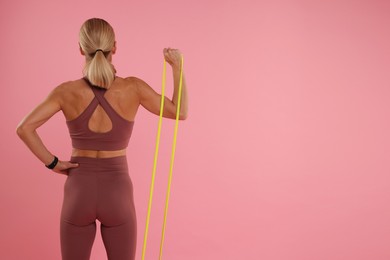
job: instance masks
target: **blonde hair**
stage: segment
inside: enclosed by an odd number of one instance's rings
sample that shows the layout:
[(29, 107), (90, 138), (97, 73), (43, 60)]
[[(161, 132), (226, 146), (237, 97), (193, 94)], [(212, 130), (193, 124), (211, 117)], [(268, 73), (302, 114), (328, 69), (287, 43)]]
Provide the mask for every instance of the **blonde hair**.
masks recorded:
[(112, 51), (115, 45), (115, 35), (113, 29), (109, 23), (102, 19), (97, 18), (93, 18), (84, 22), (80, 30), (79, 37), (79, 44), (86, 58), (86, 63), (83, 72), (84, 76), (94, 85), (103, 88), (108, 88), (114, 80), (116, 71), (114, 67), (111, 63), (111, 59)]

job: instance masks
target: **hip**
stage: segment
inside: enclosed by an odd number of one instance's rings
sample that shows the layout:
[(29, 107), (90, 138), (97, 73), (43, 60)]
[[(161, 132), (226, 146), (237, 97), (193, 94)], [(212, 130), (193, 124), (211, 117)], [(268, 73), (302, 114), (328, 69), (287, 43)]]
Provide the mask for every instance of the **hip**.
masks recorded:
[(124, 155), (120, 156), (104, 158), (99, 158), (76, 156), (72, 156), (70, 159), (71, 162), (80, 164), (75, 168), (70, 169), (68, 176), (74, 174), (86, 174), (90, 175), (91, 174), (95, 175), (98, 174), (102, 175), (107, 174), (111, 175), (122, 174), (128, 174), (128, 168), (127, 157)]

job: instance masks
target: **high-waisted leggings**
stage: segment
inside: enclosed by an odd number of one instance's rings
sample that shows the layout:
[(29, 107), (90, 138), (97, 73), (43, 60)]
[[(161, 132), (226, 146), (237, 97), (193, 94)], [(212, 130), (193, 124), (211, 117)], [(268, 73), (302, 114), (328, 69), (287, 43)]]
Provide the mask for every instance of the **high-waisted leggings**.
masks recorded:
[(60, 225), (60, 236), (62, 260), (89, 260), (96, 233), (96, 220), (99, 220), (102, 238), (107, 254), (108, 260), (134, 260), (135, 258), (137, 229), (136, 224), (136, 215), (133, 198), (133, 186), (128, 171), (126, 156), (121, 156), (110, 158), (71, 157), (71, 161), (79, 163), (79, 167), (70, 170), (64, 185), (64, 194)]

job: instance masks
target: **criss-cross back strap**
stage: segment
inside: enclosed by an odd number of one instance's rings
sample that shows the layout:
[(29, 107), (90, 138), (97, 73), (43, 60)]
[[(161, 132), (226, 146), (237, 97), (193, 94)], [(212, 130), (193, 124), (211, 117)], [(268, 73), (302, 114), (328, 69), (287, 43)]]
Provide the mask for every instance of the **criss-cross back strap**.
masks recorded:
[(118, 117), (118, 115), (117, 113), (111, 105), (106, 99), (104, 96), (106, 89), (101, 88), (94, 86), (87, 80), (86, 80), (91, 88), (96, 98), (101, 106), (107, 114), (112, 121), (113, 116), (114, 117)]

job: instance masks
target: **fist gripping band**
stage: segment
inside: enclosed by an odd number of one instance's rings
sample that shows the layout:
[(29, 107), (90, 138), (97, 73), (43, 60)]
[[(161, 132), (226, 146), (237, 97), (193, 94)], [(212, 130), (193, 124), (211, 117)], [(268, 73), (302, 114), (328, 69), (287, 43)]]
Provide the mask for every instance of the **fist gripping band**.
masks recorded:
[[(148, 207), (144, 237), (144, 240), (141, 260), (145, 259), (146, 248), (148, 232), (150, 217), (152, 202), (154, 187), (155, 175), (156, 171), (159, 148), (162, 122), (164, 106), (165, 94), (166, 68), (166, 62), (164, 58), (163, 68), (162, 83), (161, 97), (160, 110), (156, 142), (152, 175)], [(173, 168), (177, 137), (179, 116), (180, 112), (181, 96), (182, 89), (183, 67), (183, 56), (181, 56), (180, 77), (178, 95), (177, 107), (175, 123), (173, 139), (170, 167), (166, 197), (164, 216), (162, 231), (160, 246), (159, 260), (162, 260), (162, 252), (163, 248), (166, 225), (167, 216), (171, 185)]]

